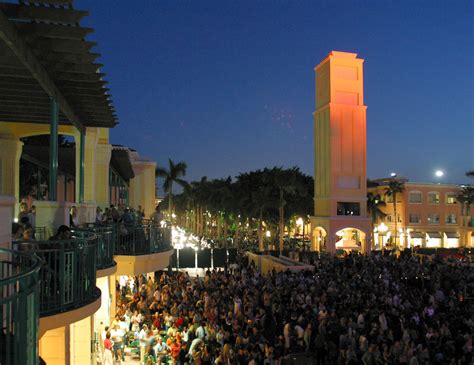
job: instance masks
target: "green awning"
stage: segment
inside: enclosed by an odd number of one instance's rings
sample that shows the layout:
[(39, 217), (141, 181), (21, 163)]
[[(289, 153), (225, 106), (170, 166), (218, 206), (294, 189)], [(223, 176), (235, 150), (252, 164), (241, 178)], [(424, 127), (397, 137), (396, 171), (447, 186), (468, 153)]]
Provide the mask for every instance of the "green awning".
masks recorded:
[(425, 238), (425, 233), (423, 232), (417, 231), (413, 231), (415, 232), (410, 232), (410, 237), (413, 238)]
[(437, 238), (441, 239), (442, 237), (440, 232), (427, 232), (427, 233), (430, 239), (431, 238)]

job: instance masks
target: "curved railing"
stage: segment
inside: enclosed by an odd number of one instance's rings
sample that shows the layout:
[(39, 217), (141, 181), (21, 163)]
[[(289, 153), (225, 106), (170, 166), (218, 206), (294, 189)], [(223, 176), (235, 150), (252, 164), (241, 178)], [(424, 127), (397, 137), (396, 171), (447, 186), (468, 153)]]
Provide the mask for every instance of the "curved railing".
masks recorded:
[(0, 344), (0, 364), (10, 365), (19, 364), (34, 365), (38, 362), (37, 343), (38, 339), (39, 293), (38, 283), (41, 263), (39, 258), (35, 255), (17, 252), (0, 248), (0, 319), (1, 323)]
[(116, 264), (114, 260), (115, 244), (116, 240), (116, 230), (111, 226), (101, 226), (93, 224), (89, 224), (84, 228), (75, 228), (72, 230), (74, 235), (77, 235), (78, 237), (82, 237), (90, 232), (92, 232), (96, 235), (97, 239), (96, 266), (97, 269), (100, 270), (106, 269), (115, 266)]
[(114, 226), (116, 233), (116, 238), (115, 255), (143, 255), (156, 253), (171, 250), (171, 231), (169, 227), (164, 228), (153, 224), (145, 224), (129, 225), (119, 224)]
[(67, 311), (81, 307), (94, 301), (100, 296), (100, 292), (96, 287), (96, 268), (97, 236), (92, 232), (83, 232), (79, 234), (73, 232), (73, 237), (68, 240), (28, 241), (14, 242), (18, 250), (35, 252), (38, 257), (42, 259), (42, 265), (39, 273), (40, 277), (40, 316), (46, 316)]

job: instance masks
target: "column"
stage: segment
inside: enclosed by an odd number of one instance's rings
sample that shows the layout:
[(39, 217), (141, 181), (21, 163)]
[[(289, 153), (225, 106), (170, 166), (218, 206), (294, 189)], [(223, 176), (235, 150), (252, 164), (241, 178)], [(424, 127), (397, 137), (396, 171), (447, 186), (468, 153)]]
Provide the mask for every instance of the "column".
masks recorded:
[(56, 100), (51, 99), (51, 107), (50, 130), (50, 137), (49, 174), (48, 199), (51, 201), (57, 201), (57, 189), (58, 167), (58, 127), (59, 111), (58, 106)]
[(110, 206), (110, 190), (109, 181), (110, 173), (109, 173), (112, 148), (111, 144), (101, 144), (99, 143), (96, 147), (96, 163), (95, 168), (96, 190), (96, 201), (97, 205), (102, 207), (102, 208)]
[(0, 248), (4, 248), (11, 249), (11, 240), (12, 220), (15, 204), (15, 198), (11, 196), (4, 196), (0, 195)]
[(75, 135), (76, 145), (76, 202), (80, 202), (81, 194), (80, 184), (81, 178), (81, 139), (83, 142), (83, 167), (84, 165), (83, 174), (83, 202), (90, 203), (95, 203), (96, 197), (95, 191), (96, 193), (95, 167), (96, 149), (98, 138), (98, 132), (97, 128), (87, 128), (84, 134), (84, 138), (81, 138), (79, 133)]
[(19, 166), (22, 150), (23, 143), (17, 138), (11, 135), (0, 135), (0, 195), (14, 196), (18, 202), (19, 200), (19, 179), (20, 171)]
[(70, 365), (70, 361), (69, 342), (70, 333), (69, 326), (65, 326), (52, 330), (46, 332), (41, 338), (39, 342), (39, 354), (48, 365)]

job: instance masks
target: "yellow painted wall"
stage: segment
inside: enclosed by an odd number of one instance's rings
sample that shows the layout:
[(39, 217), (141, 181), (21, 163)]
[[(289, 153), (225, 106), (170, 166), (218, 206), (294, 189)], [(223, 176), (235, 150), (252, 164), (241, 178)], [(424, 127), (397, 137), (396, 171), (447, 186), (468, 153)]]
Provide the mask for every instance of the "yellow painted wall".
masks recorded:
[(69, 360), (70, 356), (69, 347), (65, 344), (68, 344), (70, 335), (69, 326), (65, 326), (53, 330), (47, 331), (41, 338), (39, 342), (39, 354), (48, 365), (68, 365), (70, 364)]

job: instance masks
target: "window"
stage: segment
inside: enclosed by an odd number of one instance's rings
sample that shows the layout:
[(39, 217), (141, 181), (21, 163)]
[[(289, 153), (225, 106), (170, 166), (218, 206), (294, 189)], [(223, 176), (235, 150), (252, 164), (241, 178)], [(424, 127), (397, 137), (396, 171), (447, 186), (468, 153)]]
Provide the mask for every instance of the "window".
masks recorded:
[(386, 202), (389, 203), (393, 203), (393, 195), (386, 195)]
[(360, 205), (359, 203), (349, 202), (338, 202), (337, 205), (337, 215), (349, 215), (360, 216)]
[(437, 213), (432, 213), (428, 215), (428, 220), (427, 218), (428, 224), (439, 224), (439, 214)]
[(457, 223), (456, 218), (456, 214), (447, 214), (445, 218), (445, 223), (448, 224), (455, 224)]
[(419, 191), (411, 191), (409, 194), (409, 202), (412, 203), (421, 203), (422, 201), (422, 193)]
[(446, 204), (455, 204), (457, 203), (456, 194), (451, 192), (446, 194)]
[(388, 214), (389, 215), (385, 215), (387, 216), (385, 217), (387, 222), (392, 222), (392, 215)]
[(417, 224), (421, 223), (421, 217), (419, 213), (410, 213), (409, 216), (409, 223)]
[(437, 192), (429, 192), (428, 195), (428, 203), (431, 204), (439, 204), (440, 202), (440, 194)]

